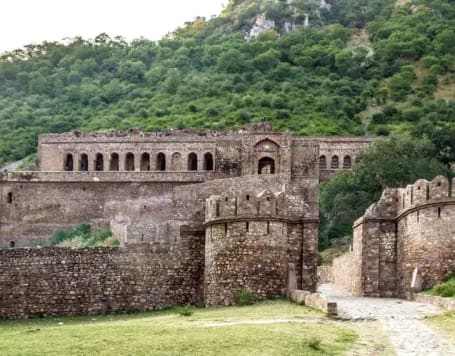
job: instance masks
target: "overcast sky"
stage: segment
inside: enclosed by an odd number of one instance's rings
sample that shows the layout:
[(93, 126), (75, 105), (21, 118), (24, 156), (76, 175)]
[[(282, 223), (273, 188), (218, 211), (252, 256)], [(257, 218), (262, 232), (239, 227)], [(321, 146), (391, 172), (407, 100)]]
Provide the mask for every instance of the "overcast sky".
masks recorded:
[(0, 15), (0, 52), (9, 51), (31, 43), (39, 43), (43, 41), (60, 41), (65, 38), (79, 36), (87, 38), (93, 38), (104, 31), (112, 37), (120, 35), (129, 40), (141, 37), (157, 40), (170, 31), (181, 25), (186, 21), (190, 21), (197, 16), (203, 16), (208, 17), (219, 14), (228, 0), (101, 0), (6, 0), (1, 2)]

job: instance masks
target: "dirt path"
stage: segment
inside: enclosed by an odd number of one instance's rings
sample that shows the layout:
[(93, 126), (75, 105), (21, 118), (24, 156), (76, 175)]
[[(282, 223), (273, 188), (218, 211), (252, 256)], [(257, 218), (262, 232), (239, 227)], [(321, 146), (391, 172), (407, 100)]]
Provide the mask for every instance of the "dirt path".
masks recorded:
[(371, 298), (361, 298), (349, 296), (341, 291), (329, 285), (324, 285), (320, 287), (320, 292), (332, 300), (337, 302), (339, 316), (353, 320), (378, 320), (386, 331), (393, 345), (398, 356), (418, 355), (427, 356), (434, 355), (455, 356), (455, 346), (449, 342), (443, 337), (423, 324), (420, 320), (428, 316), (437, 314), (442, 312), (439, 308), (432, 306), (418, 303), (395, 299)]

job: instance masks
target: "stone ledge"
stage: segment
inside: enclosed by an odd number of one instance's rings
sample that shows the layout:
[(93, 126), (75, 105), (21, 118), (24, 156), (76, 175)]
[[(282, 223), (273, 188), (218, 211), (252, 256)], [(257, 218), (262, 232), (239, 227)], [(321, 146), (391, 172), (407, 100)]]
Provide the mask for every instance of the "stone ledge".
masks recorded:
[(291, 293), (291, 300), (300, 303), (302, 303), (307, 306), (321, 311), (330, 315), (337, 315), (337, 302), (329, 302), (325, 297), (318, 293), (312, 293), (307, 291), (299, 290), (292, 290)]
[(446, 298), (442, 297), (423, 294), (414, 294), (414, 299), (415, 301), (420, 303), (433, 305), (447, 310), (455, 310), (455, 298)]

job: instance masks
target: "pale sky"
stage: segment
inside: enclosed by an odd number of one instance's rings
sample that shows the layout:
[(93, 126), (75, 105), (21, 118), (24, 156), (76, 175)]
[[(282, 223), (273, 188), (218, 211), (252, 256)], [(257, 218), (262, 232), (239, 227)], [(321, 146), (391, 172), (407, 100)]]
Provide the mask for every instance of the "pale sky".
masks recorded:
[(65, 38), (79, 36), (86, 38), (93, 38), (105, 31), (111, 38), (120, 35), (129, 40), (141, 37), (157, 40), (167, 33), (182, 25), (186, 21), (191, 21), (197, 16), (204, 16), (208, 18), (212, 15), (218, 15), (228, 0), (98, 0), (5, 0), (1, 2), (0, 13), (0, 52), (9, 51), (31, 43), (39, 43), (43, 41), (60, 41)]

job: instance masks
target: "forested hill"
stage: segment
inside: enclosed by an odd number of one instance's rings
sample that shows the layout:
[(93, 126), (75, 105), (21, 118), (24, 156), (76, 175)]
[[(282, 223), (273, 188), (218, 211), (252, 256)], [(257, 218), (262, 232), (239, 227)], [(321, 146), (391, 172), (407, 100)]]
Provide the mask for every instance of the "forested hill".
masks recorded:
[(163, 130), (170, 127), (225, 128), (267, 118), (280, 130), (288, 129), (300, 135), (385, 135), (394, 131), (405, 131), (417, 136), (450, 132), (455, 120), (454, 86), (455, 78), (455, 3), (450, 0), (336, 0), (328, 1), (301, 0), (289, 1), (232, 0), (220, 16), (209, 20), (199, 19), (184, 26), (157, 43), (143, 39), (127, 44), (122, 39), (101, 35), (93, 40), (75, 39), (70, 44), (46, 43), (28, 46), (3, 55), (0, 62), (0, 165), (22, 158), (34, 152), (38, 133), (67, 131), (77, 128), (85, 130), (108, 130), (138, 127), (144, 130)]

